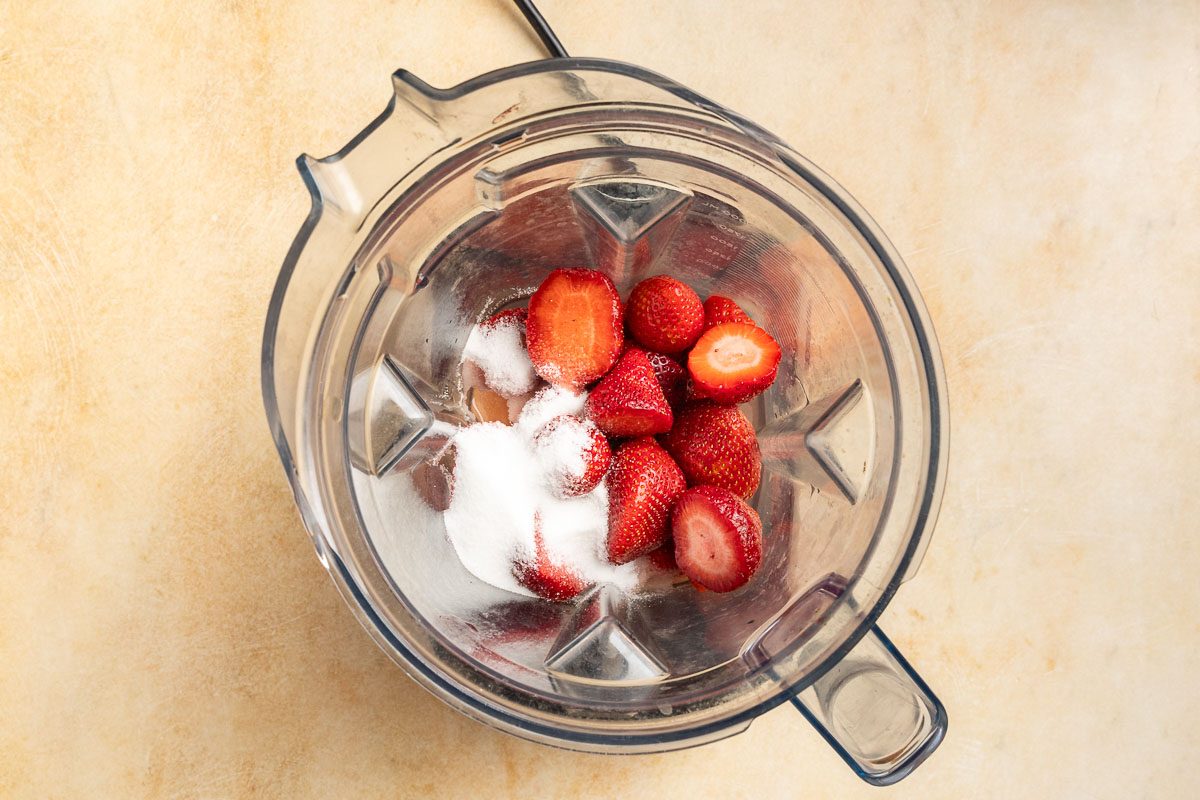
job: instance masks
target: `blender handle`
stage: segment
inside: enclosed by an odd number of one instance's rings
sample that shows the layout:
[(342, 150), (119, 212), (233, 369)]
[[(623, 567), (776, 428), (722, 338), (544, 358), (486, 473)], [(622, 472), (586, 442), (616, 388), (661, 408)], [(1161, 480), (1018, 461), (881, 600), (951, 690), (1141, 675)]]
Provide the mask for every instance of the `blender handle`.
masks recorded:
[(856, 773), (866, 782), (879, 786), (890, 785), (907, 776), (939, 746), (947, 730), (947, 716), (943, 705), (878, 627), (873, 626), (853, 649), (826, 673), (792, 700), (794, 705)]

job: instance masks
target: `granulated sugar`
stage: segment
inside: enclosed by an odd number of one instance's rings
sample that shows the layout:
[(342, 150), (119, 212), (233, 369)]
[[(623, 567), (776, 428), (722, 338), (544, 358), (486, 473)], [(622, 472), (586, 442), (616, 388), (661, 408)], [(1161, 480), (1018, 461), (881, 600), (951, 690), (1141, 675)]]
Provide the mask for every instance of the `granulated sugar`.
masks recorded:
[[(464, 566), (475, 576), (491, 585), (526, 596), (534, 596), (513, 577), (514, 563), (534, 558), (534, 516), (540, 514), (542, 538), (549, 561), (573, 569), (588, 582), (611, 582), (626, 590), (638, 586), (643, 564), (611, 565), (606, 558), (608, 498), (604, 483), (581, 497), (561, 498), (552, 491), (547, 469), (553, 467), (553, 459), (540, 460), (532, 442), (547, 421), (562, 414), (579, 414), (587, 397), (554, 387), (546, 387), (527, 402), (514, 426), (497, 423), (475, 424), (459, 431), (453, 439), (456, 456), (453, 494), (444, 518), (447, 535)], [(563, 455), (569, 443), (563, 440)]]
[(548, 386), (538, 392), (526, 403), (516, 424), (524, 436), (530, 440), (540, 431), (543, 426), (555, 417), (566, 414), (581, 415), (588, 393), (576, 394), (564, 389), (552, 386)]
[(516, 552), (533, 552), (533, 514), (537, 506), (539, 477), (536, 463), (529, 457), (525, 443), (511, 427), (498, 423), (477, 423), (462, 430), (454, 437), (455, 459), (454, 483), (450, 504), (445, 513), (446, 532), (462, 564), (475, 576), (492, 585), (514, 592), (527, 593), (517, 582), (511, 571)]
[(592, 424), (571, 416), (553, 418), (533, 439), (534, 451), (543, 472), (552, 485), (566, 486), (582, 479), (587, 469), (586, 452), (593, 442), (586, 426)]
[(482, 371), (487, 385), (495, 391), (508, 397), (523, 395), (533, 390), (537, 384), (538, 378), (522, 339), (521, 324), (511, 318), (492, 325), (477, 325), (472, 329), (463, 352), (463, 361), (469, 361), (477, 365)]

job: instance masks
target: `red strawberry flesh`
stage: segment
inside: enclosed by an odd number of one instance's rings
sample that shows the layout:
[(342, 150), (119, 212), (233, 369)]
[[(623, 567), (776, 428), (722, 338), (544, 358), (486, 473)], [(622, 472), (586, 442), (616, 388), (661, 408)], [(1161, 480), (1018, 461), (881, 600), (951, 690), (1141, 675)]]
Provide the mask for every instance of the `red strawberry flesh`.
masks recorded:
[(529, 299), (526, 339), (531, 360), (538, 375), (556, 385), (576, 392), (604, 375), (611, 368), (621, 351), (624, 339), (620, 298), (611, 280), (596, 270), (574, 268), (553, 270)]
[(635, 437), (662, 433), (670, 429), (673, 421), (673, 414), (646, 351), (631, 347), (590, 392), (585, 404), (585, 413), (605, 434), (615, 437)]
[(714, 592), (728, 592), (745, 585), (758, 569), (762, 559), (762, 536), (761, 523), (755, 510), (733, 493), (720, 487), (702, 486), (690, 489), (679, 498), (673, 510), (671, 525), (677, 563), (686, 576), (696, 584)]
[(615, 564), (623, 564), (660, 547), (667, 541), (670, 511), (676, 499), (686, 488), (684, 476), (667, 452), (651, 437), (643, 437), (625, 443), (617, 449), (607, 479), (610, 506), (607, 548), (609, 561)]

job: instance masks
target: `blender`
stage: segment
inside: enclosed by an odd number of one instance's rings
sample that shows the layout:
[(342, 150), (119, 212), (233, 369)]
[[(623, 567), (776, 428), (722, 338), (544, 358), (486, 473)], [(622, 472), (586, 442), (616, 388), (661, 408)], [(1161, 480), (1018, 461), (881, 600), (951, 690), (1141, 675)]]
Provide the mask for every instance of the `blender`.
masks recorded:
[[(388, 108), (338, 153), (298, 159), (313, 206), (285, 259), (269, 308), (262, 360), (264, 398), (273, 437), (317, 555), (369, 635), (418, 683), (467, 716), (528, 740), (589, 752), (643, 753), (698, 745), (741, 732), (760, 714), (786, 701), (793, 704), (863, 779), (883, 786), (906, 776), (938, 746), (947, 728), (946, 710), (874, 623), (901, 583), (914, 575), (930, 538), (945, 480), (947, 436), (944, 375), (927, 312), (898, 255), (864, 211), (825, 174), (761, 127), (660, 75), (614, 60), (571, 58), (561, 57), (501, 69), (448, 89), (433, 88), (406, 71), (396, 72)], [(605, 271), (623, 294), (648, 275), (671, 274), (704, 294), (726, 294), (766, 325), (785, 351), (774, 387), (742, 407), (756, 428), (763, 457), (763, 483), (750, 501), (762, 518), (763, 566), (749, 585), (727, 595), (666, 585), (630, 593), (602, 584), (568, 604), (516, 596), (485, 584), (461, 567), (446, 537), (438, 504), (440, 468), (455, 429), (474, 421), (458, 368), (467, 336), (477, 320), (526, 298), (553, 268), (586, 265)]]

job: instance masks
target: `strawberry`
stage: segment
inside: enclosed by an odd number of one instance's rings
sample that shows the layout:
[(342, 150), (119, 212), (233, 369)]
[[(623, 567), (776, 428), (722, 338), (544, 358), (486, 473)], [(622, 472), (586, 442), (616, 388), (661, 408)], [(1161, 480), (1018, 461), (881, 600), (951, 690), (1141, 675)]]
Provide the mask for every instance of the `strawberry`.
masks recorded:
[(511, 321), (518, 325), (523, 333), (527, 322), (528, 312), (527, 308), (514, 308), (502, 311), (494, 314), (482, 322), (481, 325), (488, 328), (493, 329), (497, 328)]
[(762, 392), (774, 381), (781, 356), (780, 347), (766, 331), (752, 324), (730, 322), (718, 324), (702, 334), (688, 356), (688, 370), (698, 389), (714, 401), (731, 404), (745, 402)]
[(615, 564), (626, 563), (663, 545), (668, 537), (668, 519), (672, 505), (686, 487), (684, 476), (670, 456), (650, 437), (642, 437), (625, 443), (617, 449), (607, 479), (610, 505), (607, 547), (609, 561)]
[(586, 582), (573, 570), (563, 565), (554, 563), (550, 559), (546, 551), (540, 527), (540, 516), (535, 514), (535, 552), (532, 560), (519, 560), (513, 566), (513, 575), (521, 585), (544, 599), (561, 602), (575, 597), (587, 588)]
[(631, 437), (657, 434), (669, 430), (673, 421), (673, 415), (646, 352), (632, 347), (624, 354), (613, 368), (592, 390), (585, 403), (585, 412), (605, 434), (616, 437)]
[(626, 323), (633, 338), (646, 349), (669, 354), (682, 352), (692, 345), (704, 330), (704, 306), (695, 292), (685, 284), (669, 276), (659, 275), (642, 281), (633, 288), (628, 300)]
[(696, 385), (696, 384), (689, 374), (684, 382), (684, 396), (686, 401), (696, 401), (706, 399), (706, 395), (704, 391)]
[(685, 400), (686, 382), (686, 370), (680, 363), (670, 356), (655, 352), (648, 352), (647, 354), (651, 367), (669, 405), (673, 408), (677, 407)]
[(530, 393), (541, 383), (527, 354), (526, 335), (526, 310), (518, 308), (499, 312), (479, 323), (469, 334), (462, 353), (464, 386), (486, 384), (486, 388), (500, 397), (501, 402), (493, 402), (496, 398), (485, 398), (484, 405), (500, 406), (506, 400)]
[(668, 539), (663, 545), (649, 553), (647, 557), (651, 564), (657, 569), (666, 572), (671, 572), (678, 571), (678, 567), (674, 553), (674, 545), (672, 541)]
[[(676, 358), (665, 354), (644, 350), (661, 388), (669, 404), (673, 409), (679, 405), (686, 399), (687, 379), (686, 370)], [(635, 345), (627, 342), (625, 346), (625, 352), (634, 349), (642, 350)]]
[(711, 295), (704, 303), (705, 321), (704, 326), (705, 330), (725, 322), (736, 322), (748, 324), (755, 324), (752, 320), (739, 305), (730, 298), (718, 295)]
[(569, 414), (554, 417), (542, 427), (533, 440), (534, 451), (545, 468), (553, 490), (561, 497), (575, 497), (588, 494), (602, 481), (610, 465), (611, 455), (610, 445), (604, 435), (594, 423)]
[(452, 495), (453, 485), (453, 465), (448, 469), (443, 465), (428, 461), (423, 461), (415, 466), (410, 473), (413, 486), (421, 498), (429, 507), (438, 512), (445, 512), (449, 507)]
[(526, 339), (530, 357), (538, 375), (555, 385), (577, 391), (604, 375), (613, 365), (622, 349), (623, 338), (621, 301), (614, 285), (608, 277), (595, 270), (574, 268), (553, 270), (530, 298), (526, 326)]
[(688, 404), (681, 410), (673, 427), (663, 438), (663, 445), (680, 466), (690, 485), (708, 484), (723, 487), (743, 497), (752, 496), (759, 485), (761, 470), (760, 452), (754, 429), (745, 415), (735, 406), (718, 405), (708, 400)]
[(762, 527), (757, 512), (738, 496), (726, 489), (713, 486), (699, 486), (684, 492), (677, 501), (672, 513), (671, 526), (676, 558), (680, 568), (693, 583), (715, 592), (728, 592), (743, 586), (758, 569), (762, 556)]

